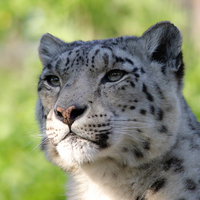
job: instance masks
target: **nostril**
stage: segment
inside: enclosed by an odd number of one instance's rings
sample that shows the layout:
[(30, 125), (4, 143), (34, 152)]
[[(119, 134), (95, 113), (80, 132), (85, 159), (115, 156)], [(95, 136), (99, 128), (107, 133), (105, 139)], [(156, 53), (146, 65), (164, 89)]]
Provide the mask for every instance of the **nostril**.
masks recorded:
[(83, 114), (85, 112), (86, 108), (82, 109), (75, 108), (77, 109), (72, 110), (70, 118), (73, 120), (77, 119), (77, 118)]
[(57, 116), (61, 118), (63, 118), (62, 112), (58, 111), (55, 111)]

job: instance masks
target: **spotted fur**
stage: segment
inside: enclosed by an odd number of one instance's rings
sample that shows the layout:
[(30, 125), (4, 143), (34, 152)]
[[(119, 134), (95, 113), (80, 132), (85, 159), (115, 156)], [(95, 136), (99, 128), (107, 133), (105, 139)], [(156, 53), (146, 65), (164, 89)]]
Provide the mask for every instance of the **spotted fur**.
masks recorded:
[(39, 98), (36, 109), (43, 136), (41, 147), (48, 160), (70, 173), (70, 178), (67, 195), (69, 200), (179, 200), (200, 200), (200, 164), (199, 160), (200, 150), (200, 126), (184, 99), (182, 92), (184, 69), (181, 50), (182, 38), (178, 29), (169, 22), (160, 22), (149, 29), (140, 37), (128, 36), (103, 40), (84, 41), (77, 41), (70, 43), (66, 43), (49, 34), (43, 35), (40, 42), (39, 54), (43, 67), (43, 71), (40, 77), (38, 87)]

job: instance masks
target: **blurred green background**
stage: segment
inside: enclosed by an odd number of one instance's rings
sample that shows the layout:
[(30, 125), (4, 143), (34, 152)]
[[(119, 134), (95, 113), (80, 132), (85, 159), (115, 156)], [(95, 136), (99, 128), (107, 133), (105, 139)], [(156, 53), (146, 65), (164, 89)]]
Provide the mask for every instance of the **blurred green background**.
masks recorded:
[(183, 48), (186, 70), (184, 94), (192, 109), (200, 120), (200, 44), (198, 36), (200, 35), (200, 0), (144, 0), (140, 1), (136, 0), (51, 0), (44, 1), (38, 0), (31, 1), (25, 0), (2, 0), (0, 3), (0, 107), (0, 200), (42, 200), (65, 199), (65, 187), (67, 176), (60, 169), (47, 162), (39, 148), (40, 138), (39, 129), (35, 120), (35, 105), (37, 97), (37, 81), (42, 68), (37, 55), (37, 48), (41, 35), (48, 32), (69, 42), (78, 39), (85, 40), (100, 39), (125, 35), (140, 35), (149, 27), (159, 21), (168, 20), (172, 22), (181, 30), (183, 37)]

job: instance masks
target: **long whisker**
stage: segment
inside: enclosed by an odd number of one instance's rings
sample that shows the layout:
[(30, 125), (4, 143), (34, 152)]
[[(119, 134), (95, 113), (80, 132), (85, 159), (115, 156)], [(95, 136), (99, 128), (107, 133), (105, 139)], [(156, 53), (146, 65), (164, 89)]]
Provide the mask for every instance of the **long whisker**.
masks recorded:
[(31, 153), (36, 149), (42, 145), (42, 144), (46, 143), (49, 139), (50, 138), (45, 137), (41, 142), (32, 149)]
[(28, 132), (28, 134), (32, 134), (39, 133), (40, 134), (44, 129), (45, 131), (45, 127), (43, 127), (35, 131)]

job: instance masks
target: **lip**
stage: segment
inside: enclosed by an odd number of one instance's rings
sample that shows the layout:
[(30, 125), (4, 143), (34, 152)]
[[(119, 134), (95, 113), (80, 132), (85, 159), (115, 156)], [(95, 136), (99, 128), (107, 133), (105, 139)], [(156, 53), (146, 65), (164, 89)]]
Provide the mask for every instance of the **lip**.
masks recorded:
[(82, 136), (75, 134), (77, 133), (71, 132), (69, 132), (69, 133), (65, 135), (61, 141), (62, 141), (71, 136), (74, 137), (85, 140), (94, 144), (95, 144), (99, 146), (98, 142), (94, 141), (84, 137), (80, 137)]

